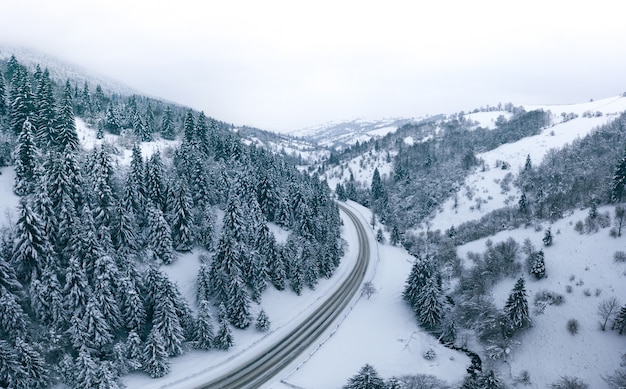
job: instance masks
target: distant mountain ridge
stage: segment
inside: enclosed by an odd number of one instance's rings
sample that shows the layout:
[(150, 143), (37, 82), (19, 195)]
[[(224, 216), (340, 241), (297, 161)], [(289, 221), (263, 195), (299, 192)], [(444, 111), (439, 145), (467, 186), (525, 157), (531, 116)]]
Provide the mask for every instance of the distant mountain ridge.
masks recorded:
[(53, 56), (34, 50), (21, 47), (16, 47), (0, 44), (0, 61), (8, 61), (13, 54), (19, 61), (19, 62), (29, 68), (33, 69), (38, 65), (43, 69), (48, 68), (52, 80), (59, 83), (69, 80), (75, 83), (81, 87), (86, 82), (94, 87), (99, 84), (104, 89), (122, 95), (144, 94), (131, 88), (124, 84), (103, 76), (95, 74), (93, 72), (59, 59)]

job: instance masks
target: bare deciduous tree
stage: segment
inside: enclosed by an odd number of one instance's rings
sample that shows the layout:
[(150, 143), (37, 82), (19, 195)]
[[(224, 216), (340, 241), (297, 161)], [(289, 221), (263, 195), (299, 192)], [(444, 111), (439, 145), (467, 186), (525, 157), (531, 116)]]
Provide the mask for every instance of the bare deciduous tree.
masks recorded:
[(620, 306), (619, 302), (616, 297), (612, 297), (601, 301), (598, 307), (598, 314), (600, 317), (600, 326), (603, 331), (605, 331), (607, 323), (612, 316), (616, 313)]

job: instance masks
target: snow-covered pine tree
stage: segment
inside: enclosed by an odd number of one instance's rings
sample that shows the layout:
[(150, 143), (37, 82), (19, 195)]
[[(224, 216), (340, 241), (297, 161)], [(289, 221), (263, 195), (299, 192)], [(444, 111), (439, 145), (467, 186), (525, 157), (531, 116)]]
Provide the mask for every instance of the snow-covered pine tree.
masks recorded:
[(109, 346), (113, 340), (113, 330), (103, 315), (98, 305), (97, 299), (93, 294), (89, 299), (85, 308), (85, 312), (82, 318), (86, 336), (85, 345), (94, 350), (103, 351), (105, 347)]
[(16, 224), (16, 235), (11, 261), (19, 280), (26, 285), (33, 277), (40, 278), (44, 267), (46, 263), (48, 253), (46, 249), (46, 236), (42, 228), (42, 224), (37, 214), (33, 212), (27, 198), (21, 198), (18, 210), (19, 214), (19, 218)]
[(615, 317), (615, 319), (612, 326), (612, 329), (618, 331), (620, 335), (623, 333), (626, 328), (626, 305), (622, 307), (621, 308)]
[(125, 344), (126, 355), (126, 359), (129, 370), (134, 371), (141, 369), (142, 353), (142, 341), (136, 330), (131, 330), (128, 334)]
[(443, 318), (444, 313), (443, 300), (443, 293), (438, 280), (439, 274), (432, 274), (426, 281), (425, 285), (419, 290), (415, 303), (414, 308), (421, 325), (428, 330), (433, 330), (438, 328)]
[(89, 350), (86, 346), (81, 346), (73, 366), (74, 376), (74, 382), (72, 382), (73, 387), (88, 388), (98, 388), (99, 379), (98, 378), (98, 362), (94, 359)]
[(268, 261), (268, 274), (271, 281), (274, 286), (277, 290), (284, 290), (285, 288), (286, 273), (284, 260), (283, 259), (282, 250), (280, 250), (277, 244), (275, 244), (268, 247), (267, 253)]
[(120, 273), (118, 267), (109, 254), (102, 254), (96, 260), (94, 270), (94, 275), (93, 290), (96, 297), (96, 302), (100, 311), (112, 330), (114, 331), (121, 328), (123, 324), (120, 306), (116, 296), (131, 292), (126, 290), (120, 289), (118, 294), (117, 283), (120, 277)]
[(52, 88), (52, 84), (47, 67), (42, 74), (42, 76), (37, 85), (35, 95), (35, 105), (36, 113), (33, 119), (34, 125), (37, 131), (36, 136), (40, 149), (47, 149), (54, 141), (56, 137), (55, 130), (55, 125), (57, 113), (56, 104)]
[(108, 107), (105, 114), (103, 127), (112, 134), (119, 135), (121, 130), (122, 126), (117, 110), (112, 102)]
[(209, 205), (204, 206), (200, 206), (196, 209), (193, 226), (194, 230), (193, 234), (196, 238), (198, 244), (211, 251), (214, 247), (215, 221), (215, 217), (214, 213)]
[(255, 325), (256, 329), (260, 331), (265, 332), (270, 329), (270, 321), (268, 316), (262, 308), (256, 319), (256, 321)]
[[(146, 162), (145, 173), (145, 194), (147, 198), (163, 212), (166, 210), (166, 199), (168, 191), (166, 182), (165, 167), (162, 161), (160, 152), (156, 151)], [(130, 168), (134, 171), (132, 164)]]
[(358, 373), (349, 379), (347, 383), (342, 387), (345, 389), (385, 389), (386, 386), (383, 380), (373, 366), (366, 364), (360, 369)]
[(405, 285), (402, 296), (405, 301), (406, 301), (414, 308), (416, 307), (416, 303), (421, 289), (426, 285), (428, 279), (432, 278), (433, 270), (433, 266), (432, 261), (428, 258), (419, 258), (415, 260)]
[(123, 275), (119, 280), (119, 290), (122, 291), (121, 296), (121, 308), (120, 306), (123, 321), (125, 328), (131, 331), (140, 331), (145, 324), (146, 316), (143, 299), (139, 289), (136, 283), (132, 277), (128, 275)]
[(196, 301), (199, 303), (206, 300), (210, 300), (211, 296), (212, 284), (209, 267), (209, 265), (203, 263), (200, 267), (197, 277), (196, 292)]
[(171, 140), (175, 139), (176, 135), (174, 127), (173, 119), (173, 115), (171, 109), (168, 104), (163, 114), (162, 122), (160, 131), (161, 135), (164, 139)]
[(228, 299), (226, 303), (228, 318), (229, 321), (234, 327), (242, 329), (246, 328), (251, 324), (250, 303), (247, 289), (245, 284), (241, 278), (235, 274), (230, 277), (230, 281), (228, 287)]
[(0, 334), (4, 334), (3, 339), (14, 339), (17, 337), (24, 337), (26, 334), (26, 330), (27, 322), (29, 321), (27, 316), (18, 302), (15, 295), (11, 293), (4, 293), (0, 298)]
[(44, 388), (48, 386), (50, 382), (49, 372), (44, 359), (38, 351), (30, 344), (23, 339), (19, 337), (15, 340), (14, 347), (17, 355), (18, 361), (22, 368), (13, 374), (14, 378), (15, 388), (26, 388), (33, 389)]
[(153, 329), (159, 332), (162, 338), (164, 348), (168, 355), (175, 356), (182, 354), (182, 344), (185, 339), (181, 323), (176, 311), (172, 298), (164, 294), (163, 296), (155, 301), (153, 320), (152, 318)]
[(196, 330), (194, 340), (194, 346), (199, 349), (206, 350), (210, 349), (214, 347), (214, 333), (211, 314), (210, 303), (206, 300), (200, 300), (198, 314), (195, 328)]
[(17, 388), (16, 383), (16, 377), (24, 376), (23, 368), (20, 364), (16, 353), (10, 343), (3, 339), (0, 339), (0, 387), (7, 388)]
[(10, 127), (15, 135), (19, 135), (23, 127), (25, 121), (30, 117), (35, 117), (35, 111), (34, 98), (28, 75), (24, 67), (18, 67), (13, 75), (12, 84), (13, 86), (9, 97), (10, 99), (10, 108), (9, 113), (10, 123)]
[(192, 227), (193, 223), (192, 206), (191, 201), (186, 185), (181, 180), (176, 187), (174, 199), (172, 228), (171, 226), (173, 246), (175, 250), (183, 252), (191, 250), (194, 243), (194, 236)]
[(531, 265), (530, 273), (534, 275), (538, 279), (544, 278), (546, 274), (544, 254), (543, 250), (532, 253)]
[(166, 350), (164, 341), (160, 331), (153, 327), (144, 346), (142, 358), (142, 362), (143, 370), (153, 378), (158, 378), (168, 374), (170, 369), (167, 350)]
[(1, 70), (0, 72), (0, 117), (7, 115), (8, 111), (8, 105), (6, 99), (7, 94), (6, 93), (6, 85), (4, 76)]
[(22, 196), (33, 192), (35, 188), (35, 184), (37, 179), (39, 151), (35, 142), (34, 129), (30, 121), (26, 119), (19, 134), (14, 154), (15, 166), (15, 173), (14, 192), (18, 195)]
[(621, 202), (623, 196), (624, 190), (626, 183), (626, 148), (622, 157), (618, 162), (614, 170), (613, 178), (611, 188), (611, 194), (613, 202)]
[(56, 139), (55, 144), (58, 151), (69, 150), (74, 153), (80, 148), (80, 144), (76, 130), (75, 123), (75, 119), (73, 109), (71, 93), (71, 86), (68, 79), (66, 83), (57, 118)]
[(195, 143), (195, 125), (192, 111), (188, 110), (185, 116), (183, 126), (183, 142), (191, 145)]
[(174, 257), (172, 245), (171, 230), (160, 209), (154, 206), (151, 206), (148, 213), (149, 227), (147, 241), (153, 252), (155, 259), (166, 265), (172, 263)]
[(524, 278), (523, 277), (518, 279), (505, 304), (504, 310), (514, 329), (521, 329), (530, 326), (531, 322), (528, 308), (528, 304)]
[(232, 334), (228, 320), (227, 315), (225, 304), (221, 303), (219, 307), (219, 313), (218, 317), (219, 327), (214, 339), (214, 344), (215, 348), (223, 350), (227, 350), (234, 345)]

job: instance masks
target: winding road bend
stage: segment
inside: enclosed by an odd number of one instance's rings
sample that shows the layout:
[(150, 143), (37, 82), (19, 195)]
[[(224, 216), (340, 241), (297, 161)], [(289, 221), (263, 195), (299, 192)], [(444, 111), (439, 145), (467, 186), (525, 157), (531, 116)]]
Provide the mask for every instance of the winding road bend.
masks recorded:
[(301, 325), (273, 343), (232, 371), (223, 374), (195, 388), (197, 389), (226, 389), (257, 388), (271, 379), (294, 360), (318, 339), (321, 334), (338, 318), (358, 291), (364, 279), (368, 266), (370, 254), (369, 242), (365, 228), (355, 213), (344, 204), (338, 203), (340, 208), (349, 218), (356, 227), (358, 238), (358, 255), (356, 264), (345, 280), (336, 291), (325, 300), (314, 312), (303, 318)]

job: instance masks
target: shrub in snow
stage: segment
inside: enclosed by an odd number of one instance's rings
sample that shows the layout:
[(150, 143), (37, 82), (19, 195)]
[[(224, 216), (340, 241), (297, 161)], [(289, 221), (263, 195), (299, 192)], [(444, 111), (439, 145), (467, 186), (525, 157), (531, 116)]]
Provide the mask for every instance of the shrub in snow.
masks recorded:
[(573, 289), (574, 288), (570, 285), (567, 285), (566, 288), (566, 292), (568, 293), (572, 293)]
[(255, 326), (257, 330), (264, 332), (268, 330), (270, 327), (270, 322), (268, 317), (265, 311), (262, 309), (257, 317)]
[(421, 374), (411, 376), (405, 376), (401, 377), (400, 386), (390, 386), (391, 380), (388, 383), (388, 389), (394, 389), (398, 388), (403, 389), (419, 389), (423, 388), (436, 389), (450, 389), (450, 386), (443, 381), (431, 375)]
[(436, 357), (436, 352), (431, 348), (429, 348), (423, 355), (424, 359), (429, 360), (429, 361), (435, 359)]
[(626, 262), (626, 252), (622, 251), (616, 251), (614, 254), (614, 260), (617, 262)]
[(578, 332), (579, 328), (579, 324), (578, 320), (574, 319), (570, 319), (567, 323), (567, 328), (569, 332), (573, 335), (576, 335)]
[(580, 221), (577, 221), (575, 225), (574, 230), (580, 234), (583, 234), (584, 232), (584, 226), (583, 222), (579, 220)]
[(558, 293), (551, 291), (546, 290), (542, 290), (535, 294), (534, 301), (534, 306), (547, 305), (560, 305), (564, 303), (564, 296)]
[(551, 389), (588, 389), (589, 385), (577, 377), (572, 377), (564, 376), (550, 386)]
[(528, 371), (527, 370), (523, 370), (520, 374), (519, 376), (514, 379), (514, 382), (517, 383), (525, 385), (529, 385), (531, 384), (530, 375)]

